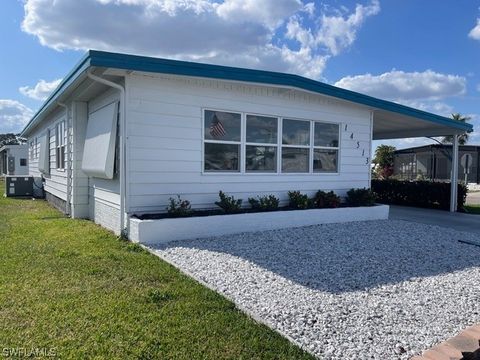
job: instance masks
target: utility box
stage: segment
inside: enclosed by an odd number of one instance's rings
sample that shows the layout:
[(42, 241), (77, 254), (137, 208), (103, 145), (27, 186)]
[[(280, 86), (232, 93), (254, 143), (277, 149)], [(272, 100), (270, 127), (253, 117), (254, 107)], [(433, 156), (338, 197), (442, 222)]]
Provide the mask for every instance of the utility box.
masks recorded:
[(5, 193), (7, 197), (33, 197), (33, 176), (6, 176), (5, 181), (6, 186)]
[(14, 174), (15, 172), (15, 157), (11, 156), (9, 156), (8, 159), (8, 173), (10, 174)]

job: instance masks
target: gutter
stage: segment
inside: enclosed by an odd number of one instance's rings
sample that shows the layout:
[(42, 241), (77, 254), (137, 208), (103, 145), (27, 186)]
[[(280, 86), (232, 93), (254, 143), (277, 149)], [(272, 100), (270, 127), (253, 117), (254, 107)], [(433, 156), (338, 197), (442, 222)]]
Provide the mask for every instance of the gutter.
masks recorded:
[(125, 139), (126, 129), (126, 103), (125, 88), (118, 84), (93, 74), (92, 69), (88, 69), (87, 73), (87, 77), (97, 82), (116, 89), (120, 91), (120, 107), (121, 105), (120, 115), (120, 184), (120, 236), (126, 235), (125, 217), (126, 201), (126, 164), (125, 153), (126, 143)]

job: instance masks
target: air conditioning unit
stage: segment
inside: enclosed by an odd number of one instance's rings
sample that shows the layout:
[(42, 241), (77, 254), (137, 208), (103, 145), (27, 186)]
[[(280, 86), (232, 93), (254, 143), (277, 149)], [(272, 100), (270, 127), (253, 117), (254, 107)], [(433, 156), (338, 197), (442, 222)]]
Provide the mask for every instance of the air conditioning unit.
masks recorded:
[(6, 176), (5, 179), (6, 188), (5, 191), (5, 195), (8, 197), (33, 197), (33, 184), (34, 178), (31, 176)]

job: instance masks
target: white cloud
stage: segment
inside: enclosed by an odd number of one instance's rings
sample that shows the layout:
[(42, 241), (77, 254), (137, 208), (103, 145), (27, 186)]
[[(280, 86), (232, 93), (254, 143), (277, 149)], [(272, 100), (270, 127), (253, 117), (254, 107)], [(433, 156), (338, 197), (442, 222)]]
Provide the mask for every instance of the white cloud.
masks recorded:
[(427, 100), (423, 101), (409, 100), (397, 100), (398, 103), (421, 110), (428, 112), (434, 113), (439, 115), (447, 117), (451, 117), (451, 114), (455, 112), (453, 107), (446, 103), (441, 101), (431, 101)]
[(33, 115), (33, 111), (29, 108), (23, 104), (15, 100), (5, 99), (0, 99), (0, 133), (16, 133), (20, 132)]
[(471, 30), (468, 35), (471, 38), (476, 40), (480, 40), (480, 18), (477, 18), (477, 22), (475, 27), (471, 29)]
[(95, 0), (62, 0), (25, 0), (25, 15), (22, 25), (24, 31), (37, 37), (41, 44), (60, 51), (64, 49), (96, 49), (240, 66), (297, 73), (311, 77), (319, 78), (329, 58), (349, 48), (366, 18), (379, 12), (379, 0), (364, 0), (368, 5), (358, 5), (351, 11), (343, 7), (339, 10), (317, 9), (313, 3), (305, 3), (300, 0)]
[(44, 81), (46, 80), (41, 80), (33, 87), (28, 86), (24, 86), (19, 88), (20, 93), (26, 96), (36, 100), (42, 100), (40, 101), (46, 100), (51, 93), (60, 83), (62, 79), (58, 79), (50, 82)]
[(378, 97), (395, 101), (402, 100), (415, 100), (428, 99), (432, 100), (465, 94), (466, 88), (466, 78), (457, 75), (443, 74), (428, 70), (421, 72), (406, 72), (395, 70), (378, 75), (365, 74), (361, 75), (344, 77), (335, 84), (336, 86), (368, 94), (372, 96)]
[(367, 17), (377, 14), (380, 10), (379, 0), (373, 0), (370, 5), (364, 6), (357, 4), (355, 12), (346, 17), (341, 15), (333, 16), (328, 16), (324, 15), (322, 18), (322, 27), (320, 28), (316, 38), (316, 42), (328, 48), (333, 55), (337, 55), (343, 50), (351, 45), (356, 40), (356, 33)]
[(258, 23), (264, 24), (271, 28), (275, 28), (284, 22), (285, 19), (303, 8), (303, 6), (300, 0), (265, 0), (261, 1), (257, 0), (226, 0), (216, 7), (216, 12), (221, 18), (230, 22), (244, 22), (244, 19)]
[(307, 3), (306, 5), (305, 3), (303, 10), (311, 16), (313, 16), (315, 12), (315, 3)]

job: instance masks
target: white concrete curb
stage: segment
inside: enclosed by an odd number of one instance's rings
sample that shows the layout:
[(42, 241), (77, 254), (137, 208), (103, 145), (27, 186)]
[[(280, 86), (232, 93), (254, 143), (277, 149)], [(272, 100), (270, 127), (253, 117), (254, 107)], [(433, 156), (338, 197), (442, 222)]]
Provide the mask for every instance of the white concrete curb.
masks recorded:
[(168, 218), (156, 220), (142, 220), (135, 218), (129, 218), (129, 239), (134, 242), (139, 242), (145, 244), (159, 244), (173, 241), (226, 235), (247, 232), (252, 232), (333, 223), (339, 223), (356, 221), (379, 220), (388, 219), (389, 211), (389, 205), (379, 205), (370, 207), (350, 207), (330, 209), (321, 209), (299, 210), (238, 214), (180, 218)]

